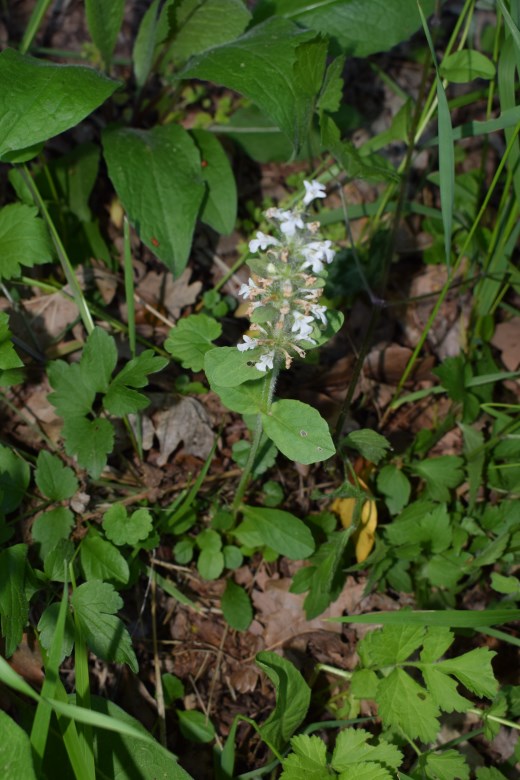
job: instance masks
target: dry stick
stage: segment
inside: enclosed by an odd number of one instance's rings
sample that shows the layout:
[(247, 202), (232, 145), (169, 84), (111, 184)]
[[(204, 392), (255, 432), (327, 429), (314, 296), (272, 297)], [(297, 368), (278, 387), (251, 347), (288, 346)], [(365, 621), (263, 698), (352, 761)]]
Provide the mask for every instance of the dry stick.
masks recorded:
[(151, 580), (151, 603), (152, 633), (156, 694), (157, 708), (159, 720), (159, 731), (160, 741), (163, 747), (167, 748), (164, 695), (162, 681), (157, 639), (156, 587), (155, 572), (153, 572)]

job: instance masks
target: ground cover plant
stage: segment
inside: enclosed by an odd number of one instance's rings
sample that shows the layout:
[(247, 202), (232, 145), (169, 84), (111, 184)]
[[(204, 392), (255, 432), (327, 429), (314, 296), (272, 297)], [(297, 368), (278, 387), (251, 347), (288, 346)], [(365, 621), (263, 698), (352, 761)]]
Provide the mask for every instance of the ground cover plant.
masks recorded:
[(520, 511), (518, 253), (520, 188), (519, 145), (520, 2), (516, 0), (387, 0), (384, 20), (377, 0), (312, 3), (173, 0), (56, 3), (41, 0), (2, 7), (0, 66), (0, 384), (2, 416), (0, 451), (0, 768), (6, 778), (210, 778), (499, 780), (520, 776), (518, 651)]

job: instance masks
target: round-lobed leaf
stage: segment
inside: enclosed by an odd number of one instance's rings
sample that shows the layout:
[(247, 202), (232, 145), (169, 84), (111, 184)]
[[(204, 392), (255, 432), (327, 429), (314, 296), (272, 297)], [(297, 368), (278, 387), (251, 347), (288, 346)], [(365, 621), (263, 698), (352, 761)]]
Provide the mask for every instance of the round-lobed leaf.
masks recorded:
[(293, 400), (281, 400), (272, 404), (269, 414), (262, 414), (263, 427), (266, 434), (286, 457), (303, 464), (310, 464), (328, 459), (335, 454), (335, 448), (326, 422), (321, 416), (317, 410), (299, 401)]

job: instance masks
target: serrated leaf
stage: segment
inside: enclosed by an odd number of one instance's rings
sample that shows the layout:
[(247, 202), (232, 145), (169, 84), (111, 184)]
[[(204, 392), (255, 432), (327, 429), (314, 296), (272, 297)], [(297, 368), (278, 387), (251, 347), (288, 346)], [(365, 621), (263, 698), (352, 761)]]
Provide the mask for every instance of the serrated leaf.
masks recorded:
[(247, 26), (251, 18), (250, 13), (241, 0), (207, 0), (203, 4), (196, 0), (182, 0), (173, 4), (170, 14), (173, 24), (173, 37), (172, 56), (176, 62), (187, 60), (191, 56), (213, 47), (222, 45), (238, 37)]
[(0, 55), (0, 83), (11, 85), (9, 90), (3, 89), (0, 95), (0, 157), (8, 160), (11, 152), (31, 147), (61, 133), (77, 124), (100, 105), (119, 87), (119, 83), (102, 76), (90, 67), (60, 65), (18, 53), (12, 49), (5, 49)]
[(125, 0), (112, 0), (107, 3), (106, 0), (85, 0), (85, 9), (88, 28), (93, 41), (100, 53), (103, 59), (106, 69), (110, 67), (113, 50), (122, 24), (125, 6)]
[(178, 321), (175, 327), (170, 330), (169, 335), (164, 344), (165, 349), (186, 368), (196, 371), (204, 369), (204, 356), (209, 350), (214, 348), (213, 342), (222, 334), (222, 326), (215, 319), (204, 314), (194, 314)]
[[(376, 764), (372, 762), (368, 762), (363, 764), (354, 764), (349, 767), (349, 769), (338, 775), (338, 780), (362, 780), (394, 780), (396, 774), (386, 769), (379, 764)], [(401, 779), (404, 775), (400, 775)]]
[(243, 353), (235, 347), (218, 347), (210, 350), (206, 353), (204, 360), (204, 369), (210, 384), (220, 387), (235, 387), (247, 381), (265, 378), (265, 374), (254, 367), (254, 362), (258, 359), (260, 350), (251, 350)]
[(44, 571), (49, 580), (57, 582), (68, 582), (69, 565), (75, 557), (76, 549), (72, 541), (65, 539), (61, 539), (51, 551), (47, 555), (44, 561)]
[(454, 636), (451, 630), (446, 627), (428, 627), (423, 643), (423, 648), (420, 654), (421, 663), (431, 663), (438, 660), (443, 655), (453, 642)]
[(334, 113), (338, 111), (342, 103), (344, 82), (342, 76), (343, 71), (345, 64), (345, 57), (339, 57), (331, 62), (326, 71), (318, 101), (317, 107), (320, 112), (323, 111)]
[(452, 678), (440, 671), (438, 667), (434, 665), (421, 667), (421, 672), (428, 690), (437, 706), (444, 711), (449, 713), (454, 711), (461, 712), (465, 712), (471, 705), (470, 701), (458, 693), (457, 684)]
[(98, 478), (106, 464), (108, 454), (112, 451), (114, 444), (114, 430), (110, 422), (104, 418), (92, 420), (82, 417), (65, 420), (63, 431), (66, 450), (69, 455), (77, 457), (78, 464), (87, 470), (94, 480)]
[(80, 417), (90, 413), (96, 394), (94, 378), (83, 372), (81, 364), (76, 363), (68, 364), (60, 360), (54, 360), (50, 364), (47, 372), (50, 384), (54, 391), (48, 397), (49, 401), (54, 405), (59, 415), (65, 420), (72, 417)]
[(337, 736), (331, 763), (332, 767), (338, 772), (348, 769), (353, 764), (362, 764), (373, 761), (374, 765), (380, 764), (397, 769), (403, 760), (403, 755), (395, 746), (380, 738), (377, 745), (373, 746), (367, 742), (373, 738), (372, 734), (362, 729), (343, 729)]
[(499, 771), (498, 769), (494, 768), (478, 768), (476, 771), (476, 776), (477, 780), (507, 780), (506, 776)]
[(440, 711), (430, 695), (403, 670), (398, 668), (393, 671), (379, 683), (377, 701), (379, 714), (385, 726), (403, 732), (409, 739), (418, 739), (427, 743), (434, 740), (438, 732)]
[(95, 327), (88, 337), (83, 350), (80, 363), (83, 377), (88, 377), (89, 386), (94, 389), (96, 393), (101, 392), (106, 392), (109, 386), (112, 375), (117, 363), (117, 350), (114, 339), (100, 327)]
[(382, 630), (371, 631), (365, 636), (358, 646), (358, 651), (364, 667), (382, 667), (402, 662), (421, 646), (425, 632), (424, 627), (417, 626), (400, 625), (402, 626), (387, 626)]
[(268, 546), (280, 554), (295, 560), (307, 558), (314, 552), (315, 544), (311, 532), (301, 520), (288, 512), (281, 510), (244, 506), (242, 509), (245, 519), (234, 532), (242, 544), (255, 547)]
[(0, 730), (2, 737), (0, 744), (0, 775), (6, 780), (15, 780), (20, 777), (26, 780), (37, 780), (32, 758), (31, 743), (28, 735), (5, 711), (0, 711)]
[(429, 753), (426, 757), (424, 767), (427, 777), (433, 780), (469, 780), (470, 774), (470, 770), (463, 755), (455, 750), (446, 750), (441, 753)]
[(497, 592), (503, 594), (511, 595), (520, 593), (520, 580), (515, 576), (504, 576), (496, 572), (492, 572), (491, 577), (491, 587)]
[(190, 131), (199, 150), (203, 165), (202, 174), (208, 190), (203, 202), (200, 217), (201, 221), (211, 227), (220, 234), (228, 235), (232, 232), (235, 225), (237, 213), (237, 193), (235, 180), (229, 160), (222, 146), (214, 134), (202, 129)]
[(491, 660), (497, 654), (486, 648), (477, 648), (456, 658), (446, 660), (439, 663), (437, 668), (446, 673), (454, 676), (468, 689), (480, 697), (484, 696), (493, 699), (498, 689), (498, 683), (494, 676)]
[(0, 279), (8, 280), (20, 276), (22, 272), (21, 265), (30, 267), (52, 261), (53, 253), (46, 225), (37, 215), (37, 209), (20, 203), (15, 203), (4, 207), (0, 211)]
[[(56, 602), (48, 606), (42, 614), (38, 623), (39, 639), (44, 648), (49, 652), (55, 635), (60, 607), (60, 603)], [(69, 611), (66, 616), (60, 658), (60, 663), (72, 653), (74, 642), (74, 624)]]
[(90, 581), (108, 581), (119, 585), (128, 583), (130, 574), (127, 561), (115, 546), (102, 538), (91, 528), (88, 534), (82, 541), (80, 548), (80, 560), (86, 579)]
[(267, 403), (265, 378), (246, 382), (236, 387), (220, 387), (211, 383), (212, 390), (220, 397), (223, 404), (229, 409), (244, 415), (257, 414), (266, 409)]
[(27, 623), (29, 606), (25, 592), (25, 573), (27, 553), (27, 546), (23, 544), (16, 544), (0, 552), (0, 610), (2, 635), (5, 639), (5, 657), (9, 658), (14, 652), (22, 638), (23, 631)]
[(151, 130), (140, 130), (127, 128), (106, 130), (103, 134), (103, 146), (109, 174), (119, 197), (142, 241), (176, 276), (185, 269), (189, 255), (195, 223), (205, 192), (205, 185), (201, 175), (200, 156), (195, 144), (187, 131), (180, 125), (170, 124), (166, 126), (157, 126)]
[(250, 597), (246, 591), (232, 580), (228, 580), (224, 593), (221, 599), (221, 606), (224, 617), (227, 623), (233, 628), (240, 631), (247, 631), (253, 618), (253, 611)]
[(35, 481), (39, 489), (44, 496), (54, 501), (61, 501), (72, 497), (78, 488), (78, 482), (71, 468), (64, 466), (60, 458), (44, 450), (41, 450), (37, 459), (35, 475)]
[(146, 539), (152, 530), (153, 525), (151, 513), (144, 507), (133, 512), (129, 517), (126, 508), (123, 504), (114, 503), (104, 515), (102, 525), (106, 536), (110, 541), (119, 546), (127, 544), (133, 546)]
[(289, 754), (283, 761), (283, 771), (279, 780), (301, 780), (302, 776), (309, 780), (329, 780), (333, 777), (327, 767), (326, 752), (326, 747), (323, 741), (316, 736), (299, 735), (291, 739), (291, 746), (294, 752)]
[(385, 502), (391, 514), (397, 514), (405, 507), (409, 500), (411, 492), (411, 483), (402, 471), (392, 464), (388, 464), (381, 469), (377, 475), (377, 486), (379, 491), (385, 495)]
[(161, 371), (168, 363), (167, 359), (155, 356), (153, 350), (146, 350), (138, 356), (129, 361), (121, 371), (113, 379), (103, 400), (103, 404), (105, 409), (115, 415), (120, 416), (136, 412), (147, 407), (150, 401), (146, 396), (132, 388), (140, 388), (148, 386), (148, 375)]
[(9, 329), (9, 318), (6, 312), (0, 312), (0, 387), (9, 387), (22, 381), (24, 373), (22, 369), (24, 364), (16, 352), (12, 340), (12, 335)]
[(309, 464), (325, 460), (335, 454), (335, 448), (326, 422), (315, 408), (296, 400), (283, 400), (274, 402), (268, 414), (262, 413), (262, 422), (266, 435), (273, 440), (278, 449), (287, 457), (302, 464)]
[(131, 670), (136, 673), (138, 669), (137, 661), (128, 632), (121, 621), (114, 613), (123, 607), (123, 602), (111, 584), (93, 580), (79, 586), (73, 593), (71, 601), (83, 635), (92, 651), (104, 660), (128, 664)]
[(30, 479), (30, 472), (28, 464), (18, 455), (8, 447), (0, 445), (0, 513), (9, 514), (18, 508), (22, 502), (26, 494)]
[(494, 63), (487, 57), (477, 50), (464, 49), (459, 51), (454, 52), (443, 58), (439, 68), (440, 74), (443, 78), (453, 83), (467, 83), (479, 78), (490, 80), (494, 79), (496, 71)]
[(306, 716), (310, 701), (311, 691), (302, 676), (290, 662), (270, 651), (264, 651), (257, 654), (256, 663), (267, 675), (274, 685), (276, 692), (276, 707), (269, 717), (260, 728), (260, 734), (265, 741), (280, 750), (287, 744), (290, 738)]
[(353, 431), (345, 438), (344, 442), (347, 446), (356, 450), (366, 459), (376, 464), (387, 455), (387, 450), (391, 448), (390, 442), (383, 436), (375, 431), (368, 429), (360, 429), (362, 430)]
[(425, 480), (427, 488), (427, 496), (437, 501), (448, 501), (450, 497), (450, 489), (458, 486), (464, 479), (463, 465), (464, 461), (458, 456), (453, 456), (447, 455), (428, 459), (412, 465), (411, 468), (412, 472)]
[(321, 84), (325, 65), (325, 51), (322, 42), (311, 32), (303, 30), (287, 20), (276, 18), (256, 26), (232, 42), (216, 47), (194, 57), (181, 73), (181, 78), (196, 78), (211, 81), (237, 91), (257, 104), (266, 114), (270, 116), (291, 140), (296, 151), (306, 142), (314, 106), (315, 93), (311, 94), (309, 85)]
[(62, 507), (57, 507), (53, 509), (43, 513), (36, 519), (32, 526), (31, 531), (33, 541), (39, 544), (39, 554), (42, 561), (45, 562), (46, 557), (56, 546), (60, 540), (68, 538), (74, 524), (74, 517), (72, 513), (68, 508)]

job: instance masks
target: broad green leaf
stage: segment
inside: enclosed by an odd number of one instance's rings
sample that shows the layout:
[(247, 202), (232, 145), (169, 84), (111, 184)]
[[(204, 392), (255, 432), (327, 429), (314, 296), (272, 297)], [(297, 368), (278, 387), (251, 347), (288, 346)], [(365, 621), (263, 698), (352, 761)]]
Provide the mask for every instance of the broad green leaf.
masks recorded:
[(143, 87), (148, 77), (153, 63), (155, 46), (157, 42), (160, 0), (153, 0), (143, 17), (136, 37), (132, 55), (135, 79), (139, 90)]
[(117, 350), (114, 339), (100, 327), (95, 327), (92, 332), (88, 337), (84, 347), (81, 359), (82, 376), (88, 378), (89, 386), (97, 392), (106, 392), (109, 386), (112, 375), (117, 363)]
[(214, 82), (239, 92), (257, 104), (281, 128), (291, 141), (296, 152), (305, 142), (309, 132), (316, 94), (313, 89), (321, 83), (324, 71), (326, 50), (321, 40), (317, 39), (313, 32), (305, 31), (287, 20), (276, 18), (256, 26), (234, 41), (209, 50), (193, 58), (181, 74), (181, 78), (197, 78)]
[(265, 433), (272, 439), (278, 448), (286, 457), (303, 464), (309, 464), (325, 460), (335, 455), (335, 448), (326, 422), (315, 408), (296, 400), (283, 400), (274, 402), (268, 414), (262, 413), (262, 421)]
[(251, 19), (251, 15), (241, 0), (206, 0), (202, 3), (198, 0), (181, 0), (172, 5), (171, 15), (173, 23), (173, 38), (172, 55), (175, 61), (180, 62), (187, 60), (191, 56), (213, 47), (219, 46), (235, 39), (243, 32)]
[(491, 662), (496, 653), (491, 651), (487, 648), (477, 648), (458, 657), (442, 661), (436, 667), (441, 671), (454, 676), (468, 689), (480, 697), (494, 698), (498, 688), (498, 683), (494, 676)]
[(68, 582), (68, 569), (69, 565), (75, 557), (76, 553), (76, 548), (72, 541), (65, 539), (61, 539), (51, 551), (47, 555), (44, 561), (44, 571), (49, 580), (57, 582)]
[(328, 780), (332, 777), (327, 767), (326, 747), (323, 741), (318, 736), (299, 735), (291, 738), (291, 746), (294, 752), (290, 753), (283, 761), (283, 771), (279, 780), (301, 780), (302, 776), (309, 780)]
[(248, 381), (265, 377), (265, 374), (254, 367), (254, 363), (258, 358), (259, 349), (242, 352), (235, 347), (218, 347), (210, 350), (206, 353), (204, 361), (204, 369), (210, 383), (218, 387), (234, 387)]
[(403, 669), (394, 668), (390, 674), (379, 682), (377, 695), (378, 711), (385, 727), (404, 732), (409, 739), (419, 739), (426, 743), (434, 741), (439, 729), (439, 723), (438, 718), (440, 711), (429, 694), (408, 675)]
[(234, 545), (225, 545), (222, 550), (224, 556), (224, 560), (225, 568), (232, 570), (237, 569), (242, 565), (243, 561), (243, 555), (238, 547)]
[(155, 356), (152, 350), (146, 350), (138, 356), (129, 361), (121, 371), (113, 379), (103, 400), (103, 405), (106, 410), (115, 415), (120, 416), (136, 412), (147, 407), (150, 401), (146, 396), (132, 388), (142, 388), (148, 386), (148, 375), (162, 370), (168, 363), (168, 359)]
[(348, 769), (353, 764), (362, 764), (366, 762), (372, 762), (376, 764), (382, 764), (393, 769), (397, 769), (403, 760), (403, 755), (395, 746), (380, 738), (377, 745), (373, 746), (369, 742), (373, 735), (362, 729), (343, 729), (337, 736), (331, 765), (338, 772)]
[(47, 372), (50, 384), (54, 390), (48, 397), (60, 416), (65, 420), (86, 415), (91, 411), (96, 393), (95, 385), (96, 381), (95, 376), (82, 370), (81, 363), (68, 364), (61, 360), (54, 360), (50, 364)]
[(509, 595), (516, 594), (520, 594), (520, 580), (515, 576), (504, 576), (496, 572), (491, 572), (491, 586), (496, 592)]
[(88, 28), (93, 41), (100, 53), (107, 69), (110, 67), (113, 50), (122, 24), (125, 6), (125, 0), (110, 0), (110, 3), (105, 0), (85, 0), (85, 9)]
[(377, 478), (377, 488), (385, 497), (385, 502), (391, 514), (397, 514), (405, 507), (409, 500), (411, 492), (411, 486), (410, 482), (402, 470), (392, 464), (388, 464), (378, 471)]
[(293, 147), (288, 137), (280, 129), (273, 120), (253, 104), (237, 109), (230, 118), (228, 123), (215, 128), (216, 132), (231, 140), (241, 148), (252, 159), (259, 163), (274, 162), (284, 162), (291, 158)]
[(72, 497), (78, 488), (78, 482), (71, 467), (65, 467), (60, 458), (45, 450), (41, 450), (38, 455), (35, 474), (35, 481), (39, 489), (44, 496), (54, 501), (61, 501)]
[(212, 390), (219, 396), (223, 404), (229, 409), (244, 415), (258, 414), (266, 409), (267, 403), (267, 393), (268, 387), (264, 378), (245, 382), (236, 387), (222, 387), (212, 384), (211, 385)]
[(121, 621), (113, 614), (123, 607), (123, 602), (111, 584), (93, 580), (79, 586), (73, 593), (71, 602), (83, 634), (91, 651), (106, 661), (114, 661), (118, 663), (127, 663), (132, 671), (136, 673), (138, 669), (137, 661), (128, 632)]
[(204, 367), (204, 356), (209, 350), (214, 348), (213, 342), (222, 334), (222, 326), (215, 319), (204, 314), (194, 314), (178, 321), (175, 327), (170, 330), (169, 335), (164, 344), (165, 349), (186, 368), (196, 371), (201, 371)]
[(129, 569), (127, 561), (115, 546), (102, 538), (91, 528), (86, 536), (82, 541), (80, 548), (80, 557), (81, 565), (87, 580), (92, 581), (98, 580), (111, 582), (119, 585), (128, 583), (129, 577)]
[(426, 632), (423, 642), (423, 648), (420, 654), (421, 663), (429, 663), (440, 660), (439, 659), (453, 643), (454, 637), (453, 633), (448, 627), (429, 627)]
[(223, 554), (220, 550), (216, 551), (211, 549), (203, 549), (200, 553), (197, 562), (197, 568), (203, 579), (210, 580), (215, 580), (219, 578), (223, 571), (224, 567), (224, 558)]
[(9, 514), (18, 508), (22, 502), (26, 494), (30, 479), (30, 471), (27, 462), (18, 455), (10, 448), (0, 444), (0, 513)]
[(12, 335), (9, 329), (9, 318), (6, 312), (0, 312), (0, 387), (9, 387), (22, 381), (24, 374), (23, 370), (24, 364), (16, 352), (12, 340)]
[(12, 49), (5, 49), (0, 55), (0, 83), (9, 84), (9, 88), (0, 91), (0, 157), (7, 161), (9, 153), (39, 144), (73, 127), (99, 106), (119, 87), (118, 83), (101, 75), (90, 67), (60, 65), (18, 53)]
[[(60, 608), (60, 602), (55, 602), (47, 607), (42, 614), (38, 624), (39, 640), (44, 647), (48, 652), (51, 648), (55, 634)], [(65, 626), (60, 657), (60, 663), (72, 653), (74, 642), (74, 623), (70, 611), (66, 617)]]
[(0, 776), (5, 780), (37, 780), (33, 765), (29, 735), (10, 717), (4, 711), (0, 710), (0, 730), (2, 737), (0, 744)]
[(63, 434), (65, 441), (65, 447), (68, 454), (76, 457), (79, 465), (86, 469), (94, 480), (98, 478), (106, 464), (108, 454), (112, 451), (114, 444), (114, 430), (110, 422), (103, 418), (90, 420), (85, 417), (66, 419), (63, 429)]
[(264, 651), (257, 654), (256, 663), (267, 675), (274, 685), (276, 693), (276, 705), (274, 710), (265, 722), (260, 728), (261, 737), (269, 744), (280, 750), (285, 746), (305, 717), (310, 703), (311, 691), (302, 676), (290, 662), (270, 651)]
[(241, 543), (254, 547), (266, 546), (291, 559), (296, 560), (307, 558), (314, 552), (315, 544), (311, 532), (301, 520), (288, 512), (282, 510), (245, 506), (242, 509), (245, 519), (234, 533)]
[(358, 645), (358, 652), (364, 667), (382, 667), (403, 662), (416, 650), (422, 645), (425, 632), (423, 627), (400, 625), (402, 626), (386, 626), (384, 630), (377, 630), (368, 633)]
[(463, 466), (464, 460), (457, 456), (446, 455), (427, 459), (418, 463), (414, 463), (411, 467), (412, 472), (426, 481), (427, 491), (427, 496), (438, 501), (448, 501), (450, 497), (450, 489), (460, 485), (464, 478)]
[(207, 185), (208, 190), (202, 206), (200, 217), (201, 221), (213, 228), (217, 233), (229, 235), (234, 229), (237, 213), (237, 193), (235, 180), (229, 160), (222, 146), (214, 134), (202, 129), (190, 131), (201, 155), (202, 175)]
[(179, 725), (181, 733), (184, 738), (194, 742), (203, 743), (213, 742), (215, 735), (215, 729), (211, 721), (202, 712), (195, 710), (178, 710), (177, 715), (179, 719)]
[(206, 528), (197, 535), (196, 540), (197, 546), (202, 550), (206, 549), (212, 551), (217, 552), (222, 549), (222, 536), (215, 530)]
[(169, 673), (161, 675), (167, 705), (172, 703), (177, 699), (184, 698), (185, 694), (185, 686), (179, 678)]
[(127, 544), (133, 547), (148, 537), (152, 530), (153, 523), (151, 514), (146, 508), (140, 508), (133, 512), (131, 516), (128, 515), (126, 508), (123, 504), (114, 503), (107, 511), (104, 515), (102, 524), (106, 537), (116, 545), (121, 546)]
[(234, 629), (241, 631), (247, 631), (253, 618), (253, 611), (250, 597), (243, 587), (238, 585), (231, 579), (227, 581), (226, 589), (221, 599), (221, 606), (224, 617), (227, 623)]
[(431, 695), (433, 700), (438, 707), (445, 712), (465, 712), (471, 705), (470, 701), (458, 693), (456, 681), (439, 670), (438, 666), (433, 666), (425, 665), (421, 670), (426, 686)]
[(507, 780), (506, 776), (501, 773), (498, 769), (494, 768), (480, 768), (476, 770), (476, 776), (477, 780)]
[(489, 80), (495, 79), (496, 69), (494, 63), (487, 57), (483, 54), (475, 50), (464, 49), (452, 53), (445, 57), (439, 67), (442, 78), (454, 83), (466, 83), (474, 80), (478, 78)]
[(72, 213), (83, 223), (92, 223), (92, 213), (88, 203), (97, 179), (101, 152), (99, 146), (92, 142), (86, 142), (77, 146), (69, 153), (47, 164), (54, 178), (56, 179), (64, 201)]
[(5, 639), (5, 657), (11, 657), (22, 638), (23, 632), (27, 622), (29, 607), (25, 592), (25, 575), (27, 552), (27, 546), (23, 544), (16, 544), (0, 552), (0, 605), (1, 627), (2, 634)]
[[(263, 0), (255, 10), (255, 19), (262, 19), (271, 14), (279, 15), (331, 37), (348, 56), (364, 57), (380, 51), (387, 51), (400, 42), (406, 40), (420, 28), (420, 21), (416, 0), (386, 0), (384, 7), (384, 18), (379, 0), (319, 0), (315, 2), (296, 0)], [(421, 0), (425, 15), (432, 13), (435, 6), (434, 0)]]
[[(371, 762), (360, 764), (351, 764), (348, 769), (338, 775), (338, 780), (365, 780), (394, 780), (396, 772), (388, 770), (379, 764)], [(405, 776), (400, 775), (400, 779)]]
[(460, 752), (452, 749), (437, 753), (431, 753), (427, 754), (424, 764), (424, 768), (427, 777), (433, 780), (469, 780), (470, 774), (470, 770), (465, 758)]
[(72, 513), (68, 508), (60, 506), (43, 513), (36, 519), (32, 526), (31, 531), (33, 541), (39, 544), (39, 554), (42, 561), (44, 562), (47, 556), (56, 546), (60, 540), (68, 538), (74, 524), (74, 517)]
[(170, 124), (166, 126), (158, 126), (150, 130), (124, 129), (109, 129), (103, 132), (103, 146), (109, 174), (119, 197), (142, 241), (175, 275), (179, 275), (185, 268), (189, 255), (196, 219), (205, 194), (205, 186), (201, 173), (200, 156), (195, 144), (187, 131), (179, 125)]
[(20, 276), (22, 272), (21, 265), (31, 267), (40, 264), (50, 262), (53, 258), (53, 253), (46, 225), (37, 215), (37, 209), (20, 203), (15, 203), (4, 207), (0, 211), (0, 279), (8, 280)]
[(375, 431), (368, 429), (360, 429), (362, 430), (353, 431), (345, 438), (344, 442), (347, 446), (356, 450), (366, 459), (376, 464), (387, 455), (387, 450), (391, 449), (390, 442), (383, 436)]

